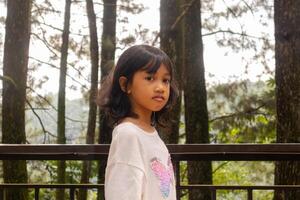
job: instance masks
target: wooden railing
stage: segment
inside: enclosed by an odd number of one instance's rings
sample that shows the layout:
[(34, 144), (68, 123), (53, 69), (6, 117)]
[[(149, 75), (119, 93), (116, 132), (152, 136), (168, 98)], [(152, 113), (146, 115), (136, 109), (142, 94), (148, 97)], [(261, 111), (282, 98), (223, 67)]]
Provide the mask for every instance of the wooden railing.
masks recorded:
[[(169, 144), (167, 146), (171, 154), (175, 167), (177, 194), (177, 199), (180, 199), (178, 191), (188, 189), (210, 190), (212, 193), (212, 199), (216, 200), (216, 190), (243, 190), (247, 191), (247, 200), (253, 200), (253, 190), (280, 190), (287, 191), (300, 189), (300, 185), (283, 185), (253, 186), (205, 185), (181, 185), (180, 180), (179, 165), (181, 161), (201, 160), (212, 161), (285, 161), (289, 160), (300, 161), (300, 144), (201, 144), (175, 145)], [(109, 145), (22, 145), (2, 144), (0, 147), (0, 160), (106, 160), (109, 149)], [(35, 200), (39, 200), (39, 191), (43, 188), (59, 188), (68, 189), (70, 193), (70, 199), (74, 200), (75, 190), (80, 188), (91, 189), (103, 189), (104, 185), (102, 184), (53, 184), (49, 185), (45, 184), (0, 184), (0, 199), (2, 199), (6, 189), (13, 188), (30, 188), (35, 190)]]

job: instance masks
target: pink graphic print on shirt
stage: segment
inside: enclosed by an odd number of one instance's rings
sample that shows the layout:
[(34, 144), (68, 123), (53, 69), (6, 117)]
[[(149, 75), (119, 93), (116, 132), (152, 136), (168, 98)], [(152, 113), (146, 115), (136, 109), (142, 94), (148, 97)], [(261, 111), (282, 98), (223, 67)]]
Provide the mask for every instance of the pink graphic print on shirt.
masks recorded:
[(164, 167), (166, 166), (162, 164), (161, 160), (156, 157), (152, 158), (151, 161), (151, 168), (158, 179), (159, 179), (160, 183), (160, 190), (162, 194), (163, 197), (166, 198), (169, 196), (171, 185), (172, 182), (173, 184), (173, 167), (170, 156), (169, 155), (168, 164), (168, 168)]

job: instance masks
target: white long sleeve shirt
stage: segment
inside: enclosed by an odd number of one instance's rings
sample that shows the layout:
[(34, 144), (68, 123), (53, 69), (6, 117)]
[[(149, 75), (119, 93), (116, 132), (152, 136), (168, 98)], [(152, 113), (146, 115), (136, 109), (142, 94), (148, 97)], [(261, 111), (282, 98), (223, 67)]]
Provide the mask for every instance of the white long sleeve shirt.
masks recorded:
[(113, 136), (110, 148), (105, 175), (105, 200), (176, 200), (176, 194), (174, 172), (170, 155), (168, 150), (156, 131), (149, 133), (130, 122), (123, 122), (114, 128), (113, 132)]

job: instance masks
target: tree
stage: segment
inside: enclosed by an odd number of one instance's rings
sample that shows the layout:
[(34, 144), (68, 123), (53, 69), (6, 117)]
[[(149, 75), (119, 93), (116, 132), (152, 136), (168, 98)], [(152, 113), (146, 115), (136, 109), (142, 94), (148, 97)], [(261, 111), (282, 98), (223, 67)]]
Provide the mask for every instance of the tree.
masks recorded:
[[(65, 144), (66, 142), (65, 129), (65, 98), (66, 80), (67, 66), (68, 50), (70, 22), (70, 20), (71, 0), (66, 0), (65, 3), (64, 21), (64, 25), (62, 37), (61, 53), (60, 68), (59, 90), (58, 97), (58, 116), (57, 135), (58, 133), (57, 142), (59, 144)], [(66, 162), (64, 161), (58, 161), (57, 175), (58, 177), (58, 183), (65, 183), (65, 174)], [(56, 199), (59, 200), (63, 200), (65, 199), (64, 190), (62, 190), (58, 189), (56, 193)]]
[[(10, 144), (22, 144), (26, 143), (25, 124), (25, 112), (26, 92), (26, 88), (28, 65), (29, 44), (30, 38), (31, 0), (16, 0), (14, 1), (7, 1), (7, 9), (6, 28), (4, 50), (3, 81), (2, 120), (2, 142)], [(27, 176), (26, 161), (7, 161), (6, 159), (3, 163), (3, 170), (4, 182), (9, 183), (27, 183)], [(6, 191), (5, 199), (12, 200), (18, 199), (20, 200), (24, 200), (28, 199), (28, 190), (14, 190), (16, 189)]]
[[(99, 57), (99, 50), (97, 33), (96, 18), (93, 0), (86, 0), (87, 13), (89, 22), (90, 42), (91, 66), (91, 86), (89, 100), (89, 109), (88, 124), (86, 140), (86, 144), (94, 144), (95, 140), (96, 114), (97, 116), (97, 106), (95, 101), (97, 94), (98, 77)], [(91, 161), (84, 161), (83, 163), (81, 179), (81, 183), (88, 183), (91, 170)], [(87, 200), (87, 190), (79, 190), (79, 200)]]
[(183, 48), (182, 19), (179, 23), (180, 17), (182, 2), (181, 0), (161, 0), (160, 3), (160, 47), (171, 59), (175, 67), (175, 76), (174, 78), (177, 82), (179, 90), (179, 97), (173, 109), (170, 114), (170, 123), (168, 129), (163, 129), (163, 135), (162, 133), (163, 140), (167, 143), (172, 143), (177, 144), (179, 139), (179, 131), (181, 108), (181, 94), (182, 86), (180, 81), (182, 76), (183, 60)]
[[(299, 55), (300, 49), (300, 39), (299, 35), (300, 27), (299, 28), (300, 20), (300, 2), (298, 1), (289, 0), (283, 1), (275, 0), (274, 3), (275, 39), (275, 58), (276, 68), (275, 73), (277, 113), (277, 143), (300, 143), (300, 127), (299, 123), (300, 109), (300, 81), (299, 77), (300, 73), (300, 59)], [(287, 162), (277, 162), (275, 169), (275, 185), (300, 185), (300, 161), (289, 161)], [(276, 192), (275, 193), (274, 199), (279, 200), (289, 200), (300, 199), (300, 190), (296, 191), (289, 191), (284, 193), (280, 191)]]
[[(101, 53), (101, 82), (109, 73), (114, 65), (114, 61), (116, 45), (116, 16), (117, 0), (103, 0), (104, 4), (103, 17), (103, 27)], [(99, 109), (99, 133), (98, 144), (110, 144), (111, 138), (112, 128), (108, 124), (107, 118), (105, 116), (103, 110)], [(104, 183), (104, 175), (106, 166), (106, 162), (103, 161), (98, 163), (98, 183)], [(104, 199), (104, 191), (99, 189), (98, 194), (97, 200)]]
[[(200, 0), (186, 0), (185, 2), (189, 9), (185, 16), (184, 42), (185, 42), (184, 49), (185, 63), (184, 74), (185, 78), (184, 86), (185, 124), (186, 122), (186, 143), (190, 144), (193, 143), (209, 143), (208, 121), (207, 100), (203, 55), (203, 46), (201, 30), (201, 21), (200, 6), (201, 8)], [(205, 184), (212, 184), (212, 169), (211, 162), (207, 162), (201, 161), (202, 162), (188, 161), (188, 179), (190, 184), (200, 183)], [(210, 199), (210, 192), (202, 192), (191, 190), (189, 194), (190, 199), (205, 200)]]

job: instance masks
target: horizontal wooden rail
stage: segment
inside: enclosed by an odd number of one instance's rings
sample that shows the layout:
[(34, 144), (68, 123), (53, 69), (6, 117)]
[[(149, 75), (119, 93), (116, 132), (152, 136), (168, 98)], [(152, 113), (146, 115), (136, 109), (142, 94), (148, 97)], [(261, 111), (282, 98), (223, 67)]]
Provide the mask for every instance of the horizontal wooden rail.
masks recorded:
[[(181, 189), (200, 189), (205, 190), (209, 189), (226, 190), (245, 190), (249, 189), (256, 190), (280, 190), (284, 189), (291, 190), (296, 190), (300, 189), (300, 185), (267, 185), (269, 186), (261, 185), (257, 186), (245, 185), (215, 185), (195, 184), (192, 184), (188, 185), (183, 185), (177, 186)], [(97, 189), (104, 188), (104, 184), (37, 184), (15, 183), (6, 183), (4, 184), (0, 184), (0, 189), (5, 188), (11, 189), (22, 188), (30, 188), (51, 189), (55, 188), (62, 189), (70, 188), (77, 189), (79, 188), (84, 189)]]
[[(300, 144), (288, 144), (283, 144), (190, 144), (182, 145), (168, 144), (167, 146), (172, 156), (173, 160), (187, 161), (188, 160), (228, 160), (245, 161), (249, 160), (262, 161), (291, 160), (300, 160)], [(109, 149), (109, 145), (105, 144), (99, 145), (78, 145), (72, 144), (62, 145), (54, 144), (38, 145), (16, 144), (0, 144), (0, 160), (100, 160), (107, 159)]]

